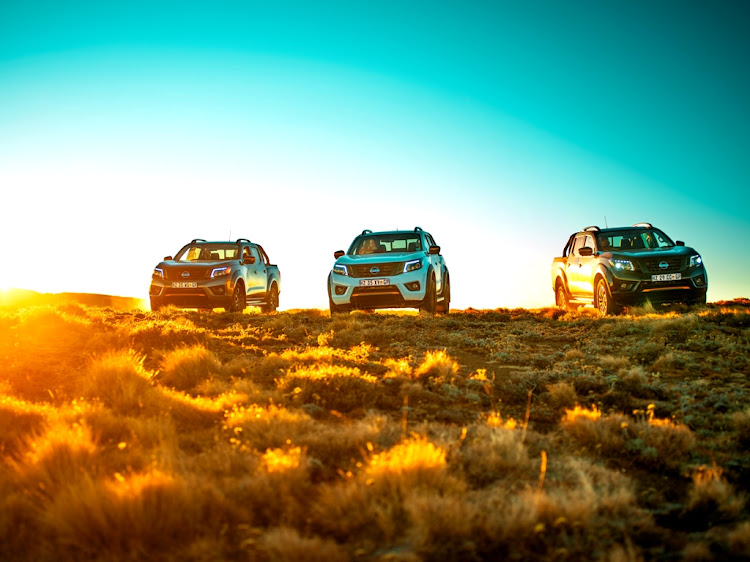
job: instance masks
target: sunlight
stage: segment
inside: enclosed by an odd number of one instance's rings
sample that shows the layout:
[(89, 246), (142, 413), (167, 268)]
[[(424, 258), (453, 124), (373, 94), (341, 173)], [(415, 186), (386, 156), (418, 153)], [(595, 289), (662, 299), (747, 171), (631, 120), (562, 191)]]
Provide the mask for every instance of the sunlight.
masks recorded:
[(591, 405), (591, 409), (584, 408), (577, 404), (574, 409), (566, 409), (564, 418), (563, 419), (564, 422), (572, 422), (579, 418), (594, 421), (600, 419), (602, 415), (595, 405)]
[(263, 462), (268, 472), (285, 472), (299, 468), (301, 462), (302, 450), (299, 446), (287, 450), (281, 449), (268, 449), (263, 456)]

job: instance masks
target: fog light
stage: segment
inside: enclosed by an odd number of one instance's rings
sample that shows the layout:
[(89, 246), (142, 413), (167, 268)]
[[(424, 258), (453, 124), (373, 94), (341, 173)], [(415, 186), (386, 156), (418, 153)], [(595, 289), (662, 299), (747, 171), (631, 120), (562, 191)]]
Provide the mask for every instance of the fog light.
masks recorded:
[(705, 284), (705, 280), (704, 276), (699, 276), (693, 279), (696, 286), (702, 286)]
[(619, 290), (624, 291), (626, 291), (630, 289), (633, 285), (632, 283), (620, 283), (619, 288)]
[(404, 285), (408, 290), (413, 291), (418, 291), (420, 288), (420, 283), (419, 281), (415, 281), (413, 282), (407, 283)]
[(151, 285), (150, 290), (150, 294), (153, 295), (157, 296), (161, 294), (162, 290), (162, 288), (158, 286), (154, 285)]
[(226, 290), (224, 286), (223, 285), (217, 287), (211, 288), (211, 290), (214, 294), (219, 295), (224, 295), (226, 294)]
[(346, 286), (337, 285), (336, 284), (334, 289), (336, 295), (341, 296), (339, 295), (344, 295), (346, 291)]

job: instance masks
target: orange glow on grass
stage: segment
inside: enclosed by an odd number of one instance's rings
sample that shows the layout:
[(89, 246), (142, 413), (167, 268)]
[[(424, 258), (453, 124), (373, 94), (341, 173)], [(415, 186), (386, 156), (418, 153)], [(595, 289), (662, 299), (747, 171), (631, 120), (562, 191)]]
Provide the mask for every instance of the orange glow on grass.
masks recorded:
[(367, 471), (370, 475), (381, 473), (401, 473), (422, 468), (437, 468), (444, 467), (446, 463), (446, 451), (423, 438), (412, 438), (398, 444), (389, 450), (371, 457)]
[(595, 421), (600, 419), (602, 415), (595, 405), (591, 405), (591, 409), (584, 408), (577, 404), (574, 409), (566, 409), (564, 419), (563, 417), (563, 422), (573, 422), (578, 419), (584, 419), (592, 421)]
[(262, 460), (265, 467), (268, 472), (285, 472), (299, 468), (302, 457), (302, 449), (298, 447), (287, 449), (268, 449), (263, 456)]

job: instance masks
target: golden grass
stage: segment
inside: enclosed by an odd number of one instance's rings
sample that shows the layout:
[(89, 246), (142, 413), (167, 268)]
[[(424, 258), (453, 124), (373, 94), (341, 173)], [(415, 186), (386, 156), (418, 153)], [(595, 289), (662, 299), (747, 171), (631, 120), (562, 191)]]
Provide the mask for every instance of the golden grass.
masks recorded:
[(558, 560), (741, 559), (748, 556), (747, 470), (749, 433), (750, 316), (742, 303), (696, 309), (636, 310), (626, 317), (602, 318), (588, 310), (564, 314), (550, 309), (453, 312), (447, 316), (354, 313), (331, 318), (322, 311), (296, 311), (269, 315), (196, 312), (168, 309), (155, 313), (69, 304), (0, 309), (0, 539), (3, 557), (12, 560), (433, 560), (550, 559)]

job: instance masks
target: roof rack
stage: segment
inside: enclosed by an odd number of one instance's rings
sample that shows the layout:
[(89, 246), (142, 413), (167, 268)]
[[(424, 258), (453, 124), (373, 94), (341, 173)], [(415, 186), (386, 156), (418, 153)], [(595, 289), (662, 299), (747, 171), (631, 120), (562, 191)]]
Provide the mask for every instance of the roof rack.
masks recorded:
[(599, 226), (588, 226), (583, 229), (584, 232), (600, 232), (601, 230)]
[(372, 230), (366, 229), (362, 231), (362, 235), (371, 234), (372, 234)]
[(423, 229), (420, 227), (418, 226), (414, 228), (414, 232), (421, 232)]
[(640, 222), (642, 223), (637, 223), (632, 226), (634, 227), (638, 227), (653, 228), (653, 227), (650, 223), (644, 222)]
[(239, 243), (244, 242), (251, 243), (251, 241), (249, 239), (245, 238), (238, 238), (236, 241), (236, 243)]
[(204, 239), (196, 239), (198, 238), (191, 240), (191, 244), (197, 243), (200, 242), (206, 242), (206, 240)]

